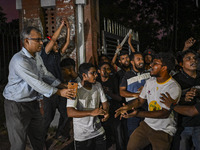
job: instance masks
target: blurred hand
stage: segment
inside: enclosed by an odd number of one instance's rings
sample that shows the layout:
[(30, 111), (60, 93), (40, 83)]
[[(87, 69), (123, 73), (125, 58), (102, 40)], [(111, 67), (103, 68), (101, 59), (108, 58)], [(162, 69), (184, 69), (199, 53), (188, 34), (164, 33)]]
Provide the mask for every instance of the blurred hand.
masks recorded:
[(133, 108), (135, 107), (132, 108), (133, 112), (132, 112), (128, 114), (129, 113), (123, 114), (122, 115), (123, 118), (127, 118), (136, 117), (138, 113), (139, 112), (135, 109)]
[(185, 45), (184, 48), (188, 49), (192, 46), (193, 46), (196, 41), (193, 37), (190, 37), (189, 39), (185, 41)]
[(127, 114), (128, 109), (128, 105), (125, 105), (123, 102), (123, 106), (118, 109), (114, 112), (117, 112), (115, 114), (115, 118), (117, 118), (120, 114), (120, 120), (123, 116), (123, 115)]
[(62, 90), (58, 90), (57, 93), (57, 94), (61, 96), (69, 99), (73, 99), (74, 95), (76, 94), (74, 90), (75, 89), (60, 89)]
[(99, 107), (101, 108), (97, 108), (95, 109), (91, 112), (91, 116), (105, 115), (106, 113), (106, 111), (102, 109), (102, 106)]
[(107, 121), (109, 117), (109, 113), (107, 111), (104, 115), (104, 118), (101, 119), (102, 123), (103, 122)]
[(164, 104), (169, 108), (170, 108), (171, 104), (175, 102), (175, 100), (171, 98), (170, 94), (167, 92), (164, 94), (165, 93), (161, 93), (161, 96), (163, 96), (159, 98), (163, 101), (159, 101)]
[(185, 101), (191, 101), (196, 95), (196, 93), (197, 89), (193, 88), (191, 88), (190, 91), (187, 92), (185, 96)]

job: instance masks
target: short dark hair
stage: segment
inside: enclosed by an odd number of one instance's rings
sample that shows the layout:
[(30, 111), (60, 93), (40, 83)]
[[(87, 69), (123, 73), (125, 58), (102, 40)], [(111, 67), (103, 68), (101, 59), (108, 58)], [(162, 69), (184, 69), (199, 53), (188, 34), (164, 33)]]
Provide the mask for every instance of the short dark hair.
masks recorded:
[(81, 79), (83, 79), (82, 75), (83, 73), (87, 74), (90, 69), (90, 68), (94, 67), (95, 69), (95, 66), (93, 64), (89, 63), (84, 63), (80, 65), (79, 68), (79, 75)]
[(154, 58), (155, 59), (160, 59), (163, 65), (168, 67), (167, 68), (168, 73), (171, 73), (169, 72), (175, 68), (175, 59), (173, 55), (169, 53), (165, 52), (161, 52), (157, 54), (156, 54)]
[(34, 30), (39, 33), (42, 34), (40, 30), (38, 28), (31, 26), (27, 26), (29, 27), (24, 28), (21, 33), (20, 38), (20, 39), (22, 43), (23, 46), (24, 44), (24, 39), (28, 38), (28, 37), (30, 34), (32, 30)]
[(101, 54), (98, 59), (99, 59), (99, 62), (103, 56), (104, 57), (105, 57), (110, 61), (109, 57), (107, 55)]
[(187, 49), (189, 50), (182, 51), (179, 55), (180, 55), (179, 58), (180, 56), (179, 61), (179, 62), (183, 62), (183, 59), (185, 56), (186, 55), (189, 53), (191, 53), (195, 55), (197, 57), (198, 57), (198, 53), (191, 49)]
[(144, 55), (140, 52), (136, 51), (137, 52), (133, 52), (130, 56), (130, 61), (132, 61), (133, 60), (135, 55), (137, 54), (141, 54), (142, 56)]
[(127, 55), (129, 55), (129, 52), (126, 50), (121, 50), (118, 56), (119, 60), (120, 58), (120, 56)]
[(100, 63), (98, 66), (98, 69), (101, 69), (102, 66), (106, 64), (110, 66), (111, 69), (111, 64), (107, 62), (102, 62), (104, 63)]
[(75, 61), (73, 59), (69, 58), (67, 58), (63, 59), (60, 63), (60, 66), (61, 68), (66, 67), (66, 68), (73, 67), (74, 71), (75, 69)]

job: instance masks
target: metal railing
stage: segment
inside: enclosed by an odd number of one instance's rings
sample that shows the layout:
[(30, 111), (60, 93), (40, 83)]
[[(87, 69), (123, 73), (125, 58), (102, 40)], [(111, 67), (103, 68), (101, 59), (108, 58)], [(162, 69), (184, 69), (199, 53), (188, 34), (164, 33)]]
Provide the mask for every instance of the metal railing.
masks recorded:
[(20, 40), (19, 31), (19, 27), (20, 26), (6, 23), (4, 24), (0, 24), (0, 82), (1, 84), (7, 82), (8, 74), (8, 68), (10, 60), (14, 54), (20, 50)]
[[(101, 48), (102, 53), (107, 55), (108, 57), (112, 58), (115, 52), (116, 48), (116, 47), (124, 38), (129, 31), (129, 29), (122, 25), (109, 19), (104, 18), (103, 22), (102, 39), (102, 50)], [(131, 31), (133, 31), (132, 44), (137, 51), (139, 51), (139, 39), (138, 32), (134, 32), (134, 30)], [(130, 49), (127, 40), (123, 46), (123, 49), (129, 51), (130, 51)]]

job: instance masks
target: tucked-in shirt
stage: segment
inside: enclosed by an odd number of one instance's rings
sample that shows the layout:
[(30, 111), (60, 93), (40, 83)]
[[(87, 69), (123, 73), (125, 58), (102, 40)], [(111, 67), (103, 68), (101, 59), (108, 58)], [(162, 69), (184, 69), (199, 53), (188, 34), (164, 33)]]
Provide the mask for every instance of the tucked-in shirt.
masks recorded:
[(36, 53), (34, 58), (24, 47), (23, 47), (21, 51), (15, 54), (12, 58), (9, 65), (9, 70), (8, 83), (5, 88), (3, 94), (6, 99), (11, 100), (18, 102), (27, 102), (35, 100), (37, 100), (40, 95), (41, 94), (47, 97), (50, 97), (51, 95), (56, 93), (58, 89), (54, 87), (58, 85), (59, 85), (61, 81), (57, 80), (50, 72), (49, 73), (43, 63), (42, 59), (38, 53)]
[[(83, 86), (79, 86), (77, 91), (77, 95), (76, 100), (74, 100), (68, 99), (67, 103), (67, 107), (72, 107), (80, 111), (95, 110), (93, 109), (99, 108), (100, 102), (104, 103), (105, 102), (107, 101), (106, 97), (103, 91), (101, 84), (97, 82), (96, 84), (92, 85), (92, 89), (90, 90), (85, 89)], [(99, 116), (85, 116), (87, 117), (77, 118), (73, 118), (74, 134), (74, 139), (77, 141), (84, 141), (98, 136), (103, 134), (105, 132), (98, 117)]]
[[(172, 98), (178, 102), (181, 96), (181, 90), (180, 86), (172, 77), (163, 83), (159, 83), (157, 82), (155, 77), (153, 77), (148, 80), (147, 80), (145, 85), (140, 95), (141, 98), (143, 99), (147, 99), (148, 105), (148, 110), (151, 111), (158, 111), (164, 109), (162, 108), (169, 110), (169, 108), (159, 101), (161, 101), (160, 97), (162, 92), (163, 93), (166, 94), (164, 93), (168, 92)], [(157, 131), (160, 130), (165, 132), (171, 135), (172, 136), (175, 134), (176, 130), (176, 122), (175, 120), (173, 111), (172, 111), (169, 116), (170, 117), (162, 119), (152, 118), (145, 118), (145, 120), (144, 121), (153, 129)]]

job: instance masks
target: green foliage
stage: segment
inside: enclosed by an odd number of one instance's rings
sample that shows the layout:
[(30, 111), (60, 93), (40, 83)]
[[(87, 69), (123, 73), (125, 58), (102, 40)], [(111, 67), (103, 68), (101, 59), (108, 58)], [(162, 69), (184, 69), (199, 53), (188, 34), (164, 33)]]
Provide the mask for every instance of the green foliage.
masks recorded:
[(141, 52), (148, 48), (151, 48), (158, 52), (159, 51), (169, 51), (174, 52), (182, 49), (184, 45), (185, 40), (192, 36), (196, 38), (196, 39), (200, 39), (200, 8), (196, 7), (195, 1), (181, 0), (182, 1), (174, 0), (169, 0), (165, 1), (155, 0), (146, 1), (138, 0), (100, 0), (100, 18), (102, 21), (104, 17), (115, 21), (127, 27), (139, 32), (140, 46)]

